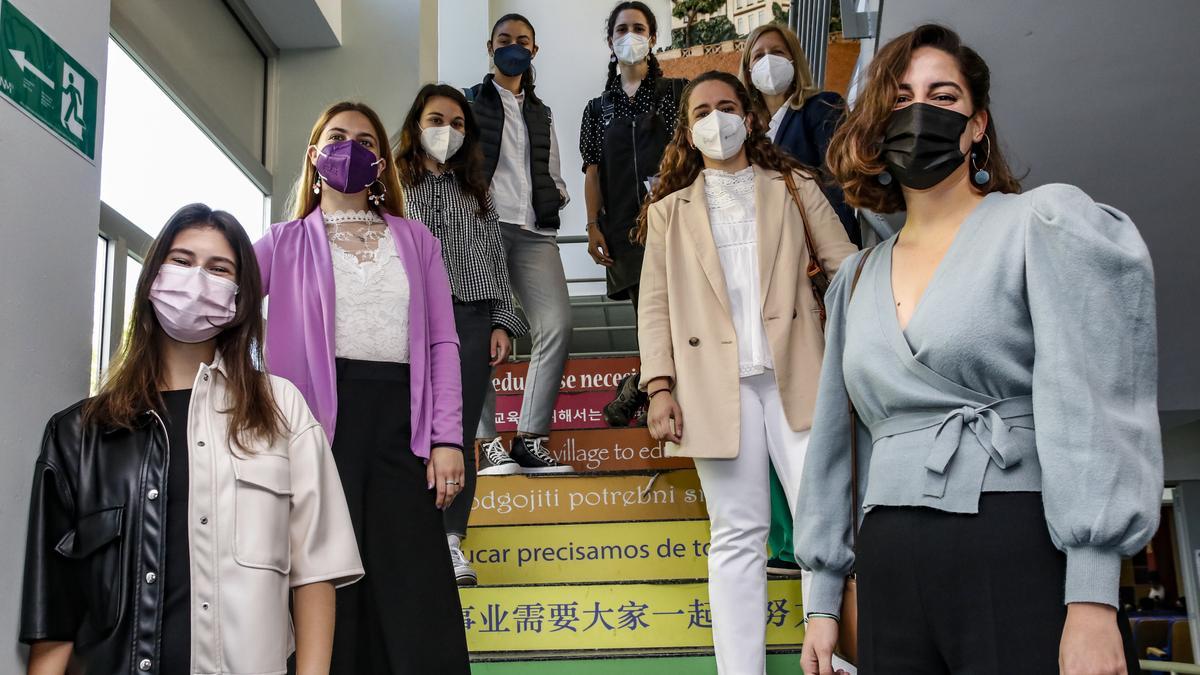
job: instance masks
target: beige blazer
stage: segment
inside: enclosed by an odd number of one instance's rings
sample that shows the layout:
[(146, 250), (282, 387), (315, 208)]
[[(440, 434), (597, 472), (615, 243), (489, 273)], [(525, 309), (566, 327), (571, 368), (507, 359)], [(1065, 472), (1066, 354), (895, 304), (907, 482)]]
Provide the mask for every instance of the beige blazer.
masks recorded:
[[(651, 205), (639, 296), (638, 326), (642, 389), (654, 378), (669, 377), (684, 418), (682, 444), (666, 443), (667, 455), (728, 459), (738, 456), (740, 433), (738, 349), (724, 277), (708, 218), (703, 173), (691, 185)], [(755, 167), (755, 190), (762, 317), (788, 423), (797, 432), (811, 427), (824, 345), (818, 310), (806, 272), (809, 258), (800, 214), (780, 173)], [(797, 175), (796, 185), (805, 206), (818, 260), (831, 278), (843, 260), (856, 250), (845, 234), (842, 224), (815, 182)]]

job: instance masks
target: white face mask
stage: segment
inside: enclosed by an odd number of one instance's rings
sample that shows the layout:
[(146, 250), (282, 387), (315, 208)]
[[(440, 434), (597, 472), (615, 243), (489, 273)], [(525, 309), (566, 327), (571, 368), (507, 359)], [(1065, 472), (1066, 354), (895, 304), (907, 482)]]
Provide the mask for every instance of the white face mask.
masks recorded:
[(715, 110), (691, 127), (693, 143), (706, 157), (714, 160), (723, 161), (737, 154), (742, 147), (748, 134), (744, 118), (733, 114)]
[(613, 50), (620, 63), (627, 65), (632, 65), (642, 62), (650, 52), (650, 40), (645, 36), (633, 33), (627, 33), (613, 42)]
[(777, 55), (767, 54), (758, 60), (751, 69), (751, 82), (763, 93), (769, 95), (778, 95), (786, 92), (793, 82), (795, 74), (795, 67), (793, 62)]
[(447, 126), (429, 127), (422, 130), (420, 141), (424, 150), (440, 164), (447, 162), (461, 147), (464, 141), (465, 135), (447, 124)]

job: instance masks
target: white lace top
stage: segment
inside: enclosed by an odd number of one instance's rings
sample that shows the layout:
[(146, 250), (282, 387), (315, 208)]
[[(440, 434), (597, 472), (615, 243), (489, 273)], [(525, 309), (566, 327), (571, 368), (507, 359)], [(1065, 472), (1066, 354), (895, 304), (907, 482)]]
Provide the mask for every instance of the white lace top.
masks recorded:
[(332, 214), (323, 214), (330, 243), (335, 285), (335, 352), (337, 357), (362, 360), (405, 363), (409, 361), (409, 313), (410, 293), (409, 280), (389, 230), (381, 217), (372, 211), (348, 212), (339, 211)]
[(731, 313), (738, 341), (739, 375), (743, 377), (759, 374), (773, 366), (762, 320), (756, 218), (756, 207), (754, 199), (755, 177), (753, 166), (733, 174), (713, 169), (704, 169), (705, 191), (710, 225), (725, 278)]

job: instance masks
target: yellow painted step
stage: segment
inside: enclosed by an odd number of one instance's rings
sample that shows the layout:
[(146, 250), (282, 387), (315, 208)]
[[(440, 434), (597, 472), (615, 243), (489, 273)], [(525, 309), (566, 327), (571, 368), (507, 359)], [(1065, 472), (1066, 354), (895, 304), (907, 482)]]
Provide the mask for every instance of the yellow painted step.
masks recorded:
[[(711, 613), (706, 582), (692, 583), (566, 585), (460, 588), (469, 649), (474, 653), (544, 651), (578, 651), (712, 647)], [(767, 646), (796, 646), (803, 642), (802, 606), (799, 580), (768, 581), (768, 603), (763, 609), (768, 615)]]
[(695, 469), (669, 471), (654, 475), (623, 475), (479, 476), (470, 521), (472, 527), (496, 525), (547, 524), (631, 521), (707, 519), (704, 497)]
[(496, 527), (472, 527), (462, 548), (478, 574), (480, 583), (488, 585), (509, 585), (563, 583), (583, 583), (640, 580), (650, 581), (706, 578), (709, 535), (708, 520)]

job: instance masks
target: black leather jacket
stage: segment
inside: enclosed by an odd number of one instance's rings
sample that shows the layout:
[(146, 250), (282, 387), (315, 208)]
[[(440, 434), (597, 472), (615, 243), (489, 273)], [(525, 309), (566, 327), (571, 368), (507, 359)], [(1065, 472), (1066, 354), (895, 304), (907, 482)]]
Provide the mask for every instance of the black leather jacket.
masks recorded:
[(33, 480), (25, 569), (20, 638), (25, 643), (46, 640), (74, 642), (76, 657), (89, 675), (158, 673), (158, 648), (164, 590), (161, 566), (166, 557), (165, 525), (167, 496), (168, 445), (166, 427), (157, 413), (144, 413), (133, 430), (100, 430), (82, 423), (82, 402), (50, 418)]

